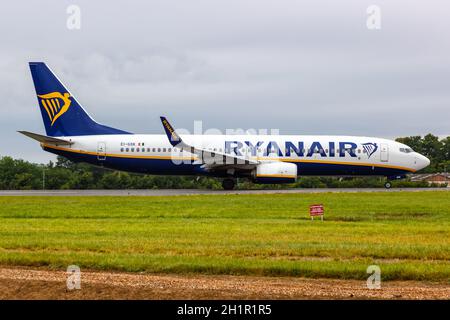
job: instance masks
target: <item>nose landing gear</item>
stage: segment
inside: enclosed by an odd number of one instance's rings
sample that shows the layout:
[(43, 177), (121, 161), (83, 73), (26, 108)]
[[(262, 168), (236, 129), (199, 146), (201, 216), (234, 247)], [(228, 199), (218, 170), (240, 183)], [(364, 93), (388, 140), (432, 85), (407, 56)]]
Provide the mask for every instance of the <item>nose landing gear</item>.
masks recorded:
[(398, 180), (405, 179), (406, 177), (406, 175), (396, 175), (394, 176), (387, 176), (386, 178), (387, 180), (384, 185), (386, 189), (390, 189), (392, 186), (392, 180)]

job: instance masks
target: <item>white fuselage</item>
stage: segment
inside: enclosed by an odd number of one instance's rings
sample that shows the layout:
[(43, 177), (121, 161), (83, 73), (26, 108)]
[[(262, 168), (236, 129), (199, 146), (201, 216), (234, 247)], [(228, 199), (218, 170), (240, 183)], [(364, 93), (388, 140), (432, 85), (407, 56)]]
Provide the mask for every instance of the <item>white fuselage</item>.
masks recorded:
[[(427, 166), (430, 162), (427, 158), (411, 150), (408, 146), (391, 140), (371, 137), (343, 136), (258, 135), (184, 135), (183, 140), (190, 145), (215, 153), (232, 155), (260, 161), (278, 161), (294, 163), (298, 165), (298, 175), (398, 175), (419, 170)], [(202, 174), (198, 159), (201, 155), (196, 155), (190, 150), (181, 150), (171, 145), (165, 135), (123, 134), (105, 135), (62, 137), (73, 142), (71, 146), (60, 146), (52, 144), (43, 144), (45, 150), (71, 158), (121, 170), (158, 174)]]

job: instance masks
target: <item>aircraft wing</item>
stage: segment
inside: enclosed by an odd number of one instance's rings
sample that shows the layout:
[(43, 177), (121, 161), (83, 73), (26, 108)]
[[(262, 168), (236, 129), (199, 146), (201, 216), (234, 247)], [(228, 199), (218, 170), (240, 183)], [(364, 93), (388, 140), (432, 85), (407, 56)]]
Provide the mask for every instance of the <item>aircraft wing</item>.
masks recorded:
[(49, 143), (59, 145), (69, 145), (73, 144), (73, 142), (66, 140), (58, 138), (51, 137), (34, 133), (26, 131), (17, 131), (20, 133), (26, 136), (38, 141), (42, 143)]
[(198, 162), (204, 164), (205, 168), (210, 169), (216, 169), (216, 170), (220, 167), (227, 169), (231, 167), (248, 166), (256, 165), (260, 162), (245, 157), (239, 156), (218, 152), (213, 152), (213, 151), (197, 147), (190, 145), (184, 142), (171, 125), (166, 118), (161, 116), (160, 118), (167, 136), (171, 145), (195, 154), (199, 157)]

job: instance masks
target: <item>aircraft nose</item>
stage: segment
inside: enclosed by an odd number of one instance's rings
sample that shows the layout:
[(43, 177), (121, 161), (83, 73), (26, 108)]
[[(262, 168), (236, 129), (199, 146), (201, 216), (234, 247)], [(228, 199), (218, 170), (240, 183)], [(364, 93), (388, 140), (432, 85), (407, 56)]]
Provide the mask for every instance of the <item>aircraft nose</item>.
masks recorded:
[(417, 159), (417, 170), (420, 170), (430, 165), (430, 160), (426, 157), (420, 154), (418, 154)]

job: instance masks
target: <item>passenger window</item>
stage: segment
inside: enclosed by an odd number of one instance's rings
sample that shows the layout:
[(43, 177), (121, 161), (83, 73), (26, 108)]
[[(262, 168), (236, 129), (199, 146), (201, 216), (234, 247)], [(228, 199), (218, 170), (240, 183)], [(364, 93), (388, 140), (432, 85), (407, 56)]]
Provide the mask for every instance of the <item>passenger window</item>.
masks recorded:
[(123, 152), (124, 150), (124, 148), (121, 148), (120, 151)]
[(165, 152), (166, 152), (166, 148), (163, 148), (162, 151)]
[(140, 150), (140, 148), (136, 148), (136, 152), (139, 152)]
[(134, 152), (134, 148), (131, 148), (131, 152)]
[(157, 151), (160, 152), (161, 152), (161, 148), (158, 148)]

